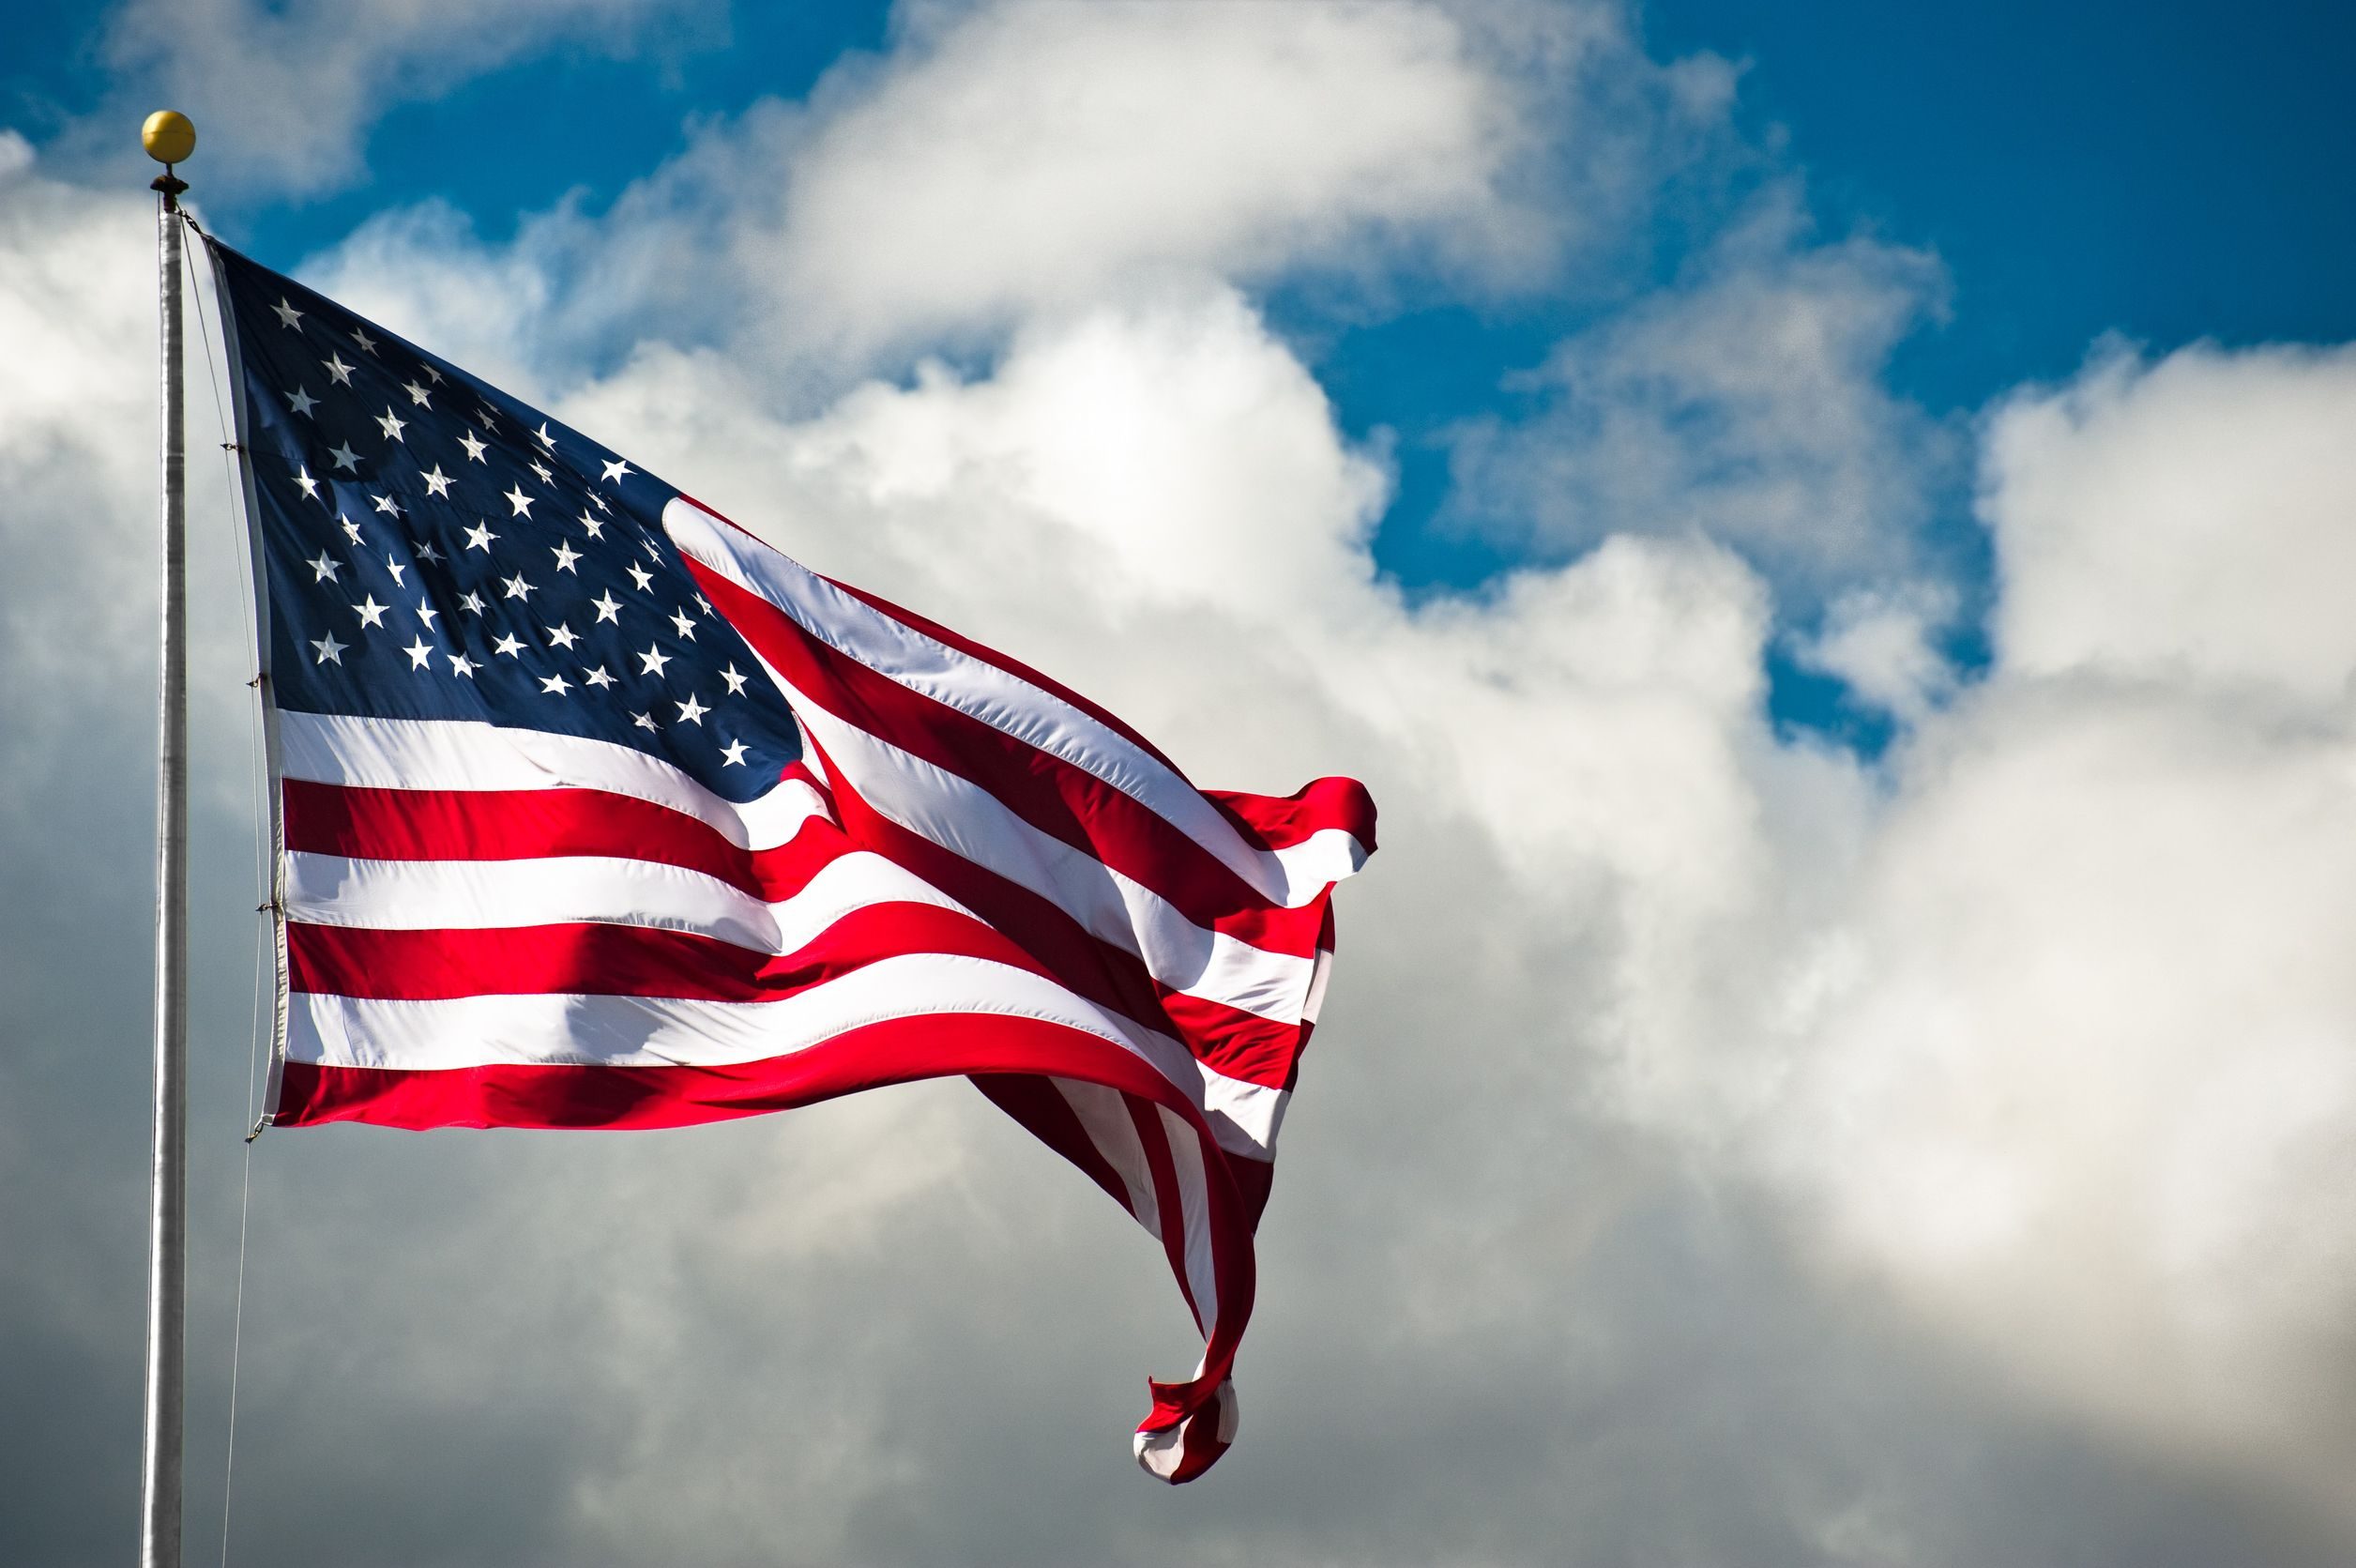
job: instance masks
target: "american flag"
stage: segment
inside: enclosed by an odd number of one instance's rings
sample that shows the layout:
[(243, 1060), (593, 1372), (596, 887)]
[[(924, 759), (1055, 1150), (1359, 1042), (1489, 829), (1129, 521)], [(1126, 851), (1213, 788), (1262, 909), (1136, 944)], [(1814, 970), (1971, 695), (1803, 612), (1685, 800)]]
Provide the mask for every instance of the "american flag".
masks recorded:
[(1193, 1376), (1157, 1383), (1133, 1449), (1147, 1470), (1177, 1483), (1202, 1473), (1234, 1437), (1230, 1371), (1254, 1294), (1254, 1230), (1268, 1195), (1276, 1135), (1331, 963), (1330, 889), (1374, 848), (1374, 805), (1356, 782), (1326, 778), (1285, 799), (1199, 790), (1143, 737), (1071, 690), (946, 629), (804, 568), (599, 443), (304, 287), (207, 239), (231, 365), (260, 614), (277, 828), (281, 1002), (271, 1102), (274, 1122), (646, 1129), (773, 1111), (888, 1083), (961, 1073), (1128, 1209), (1159, 1241), (1207, 1345)]

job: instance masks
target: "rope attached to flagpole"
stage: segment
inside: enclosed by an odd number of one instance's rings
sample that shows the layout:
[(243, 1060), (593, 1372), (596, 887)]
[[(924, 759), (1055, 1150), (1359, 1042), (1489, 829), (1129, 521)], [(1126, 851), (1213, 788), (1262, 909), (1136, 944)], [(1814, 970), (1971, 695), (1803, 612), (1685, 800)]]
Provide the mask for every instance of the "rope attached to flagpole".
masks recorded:
[[(269, 943), (257, 944), (249, 1032), (249, 1073), (242, 1155), (241, 1186), (224, 1466), (220, 1559), (222, 1568), (228, 1565), (234, 1501), (234, 1469), (240, 1384), (243, 1302), (249, 1249), (252, 1147), (261, 1126), (259, 1107), (263, 992), (268, 981)], [(226, 480), (233, 495), (239, 483), (239, 454), (222, 382), (222, 357), (217, 353), (206, 308), (206, 289), (196, 288), (196, 312), (216, 413)], [(251, 712), (248, 734), (258, 885), (266, 892), (272, 882), (272, 845), (263, 795), (268, 784), (264, 760), (261, 703), (268, 700), (256, 682), (257, 702)], [(233, 514), (223, 511), (231, 535), (231, 557), (239, 561), (250, 577), (252, 568)], [(241, 597), (248, 647), (258, 647), (251, 591)], [(203, 231), (195, 217), (183, 213), (183, 221), (201, 236)], [(258, 912), (267, 915), (271, 906), (265, 902)]]

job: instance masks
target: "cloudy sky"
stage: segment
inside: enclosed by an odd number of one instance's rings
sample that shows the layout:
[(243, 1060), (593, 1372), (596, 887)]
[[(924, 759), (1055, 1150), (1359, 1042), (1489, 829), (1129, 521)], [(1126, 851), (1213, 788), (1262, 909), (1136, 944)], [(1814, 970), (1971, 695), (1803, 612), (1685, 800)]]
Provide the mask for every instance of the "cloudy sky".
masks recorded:
[[(2298, 4), (1742, 8), (1709, 0), (754, 7), (714, 0), (16, 0), (0, 73), (0, 1560), (119, 1562), (136, 1538), (152, 816), (153, 221), (137, 122), (168, 102), (199, 123), (193, 205), (229, 240), (559, 414), (799, 556), (1065, 677), (1139, 724), (1205, 784), (1282, 793), (1325, 771), (1363, 777), (1383, 807), (1383, 854), (1340, 895), (1341, 967), (1287, 1128), (1233, 1455), (1193, 1488), (1157, 1487), (1126, 1459), (1141, 1371), (1183, 1372), (1197, 1348), (1148, 1238), (963, 1084), (927, 1085), (726, 1127), (625, 1136), (288, 1130), (254, 1147), (232, 1548), (248, 1564), (1574, 1564), (1608, 1568), (2325, 1568), (2356, 1556), (2356, 211), (2343, 198), (2356, 34)], [(257, 927), (250, 671), (212, 393), (191, 387), (198, 841), (190, 1560), (219, 1549)]]

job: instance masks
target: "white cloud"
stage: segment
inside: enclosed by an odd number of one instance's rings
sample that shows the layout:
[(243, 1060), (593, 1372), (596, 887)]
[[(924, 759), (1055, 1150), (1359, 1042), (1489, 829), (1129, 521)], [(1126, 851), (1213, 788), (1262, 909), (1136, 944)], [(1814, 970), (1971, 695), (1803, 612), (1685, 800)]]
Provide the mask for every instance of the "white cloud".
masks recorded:
[(1800, 598), (1815, 597), (1853, 580), (1902, 573), (1913, 568), (1945, 452), (1940, 433), (1921, 410), (1892, 392), (1882, 376), (1892, 348), (1921, 321), (1943, 309), (1944, 271), (1932, 255), (1862, 236), (1828, 244), (1815, 240), (1795, 190), (1778, 190), (1718, 240), (1676, 286), (1641, 299), (1565, 343), (1519, 386), (1544, 398), (1539, 416), (1524, 421), (1477, 420), (1461, 435), (1454, 460), (1466, 521), (1512, 543), (1562, 557), (1614, 533), (1699, 534), (1734, 545)]
[[(688, 415), (745, 401), (712, 359), (650, 358), (571, 411), (593, 427), (646, 431), (653, 460), (806, 556), (1061, 671), (1139, 720), (1203, 778), (1283, 788), (1312, 767), (1357, 770), (1374, 781), (1394, 841), (1472, 828), (1494, 869), (1477, 892), (1407, 854), (1382, 861), (1345, 902), (1343, 995), (1372, 974), (1417, 971), (1488, 1063), (1344, 1009), (1355, 1072), (1508, 1073), (1564, 1059), (1625, 1115), (1786, 1195), (1830, 1258), (1869, 1270), (1960, 1346), (1990, 1360), (2017, 1398), (2116, 1426), (2138, 1443), (2304, 1484), (2311, 1501), (2356, 1454), (2339, 1382), (2356, 1304), (2356, 985), (2344, 956), (2356, 942), (2356, 748), (2340, 698), (2256, 703), (2148, 668), (1998, 666), (1943, 708), (1950, 677), (1923, 643), (1951, 603), (1931, 587), (1842, 603), (1816, 655), (1915, 725), (1886, 777), (1766, 727), (1761, 662), (1771, 631), (1764, 588), (1733, 555), (1701, 542), (1616, 538), (1565, 568), (1520, 572), (1492, 597), (1406, 606), (1375, 580), (1363, 554), (1376, 470), (1339, 440), (1316, 387), (1232, 296), (1091, 315), (1027, 334), (985, 381), (931, 371), (907, 388), (870, 386), (804, 424)], [(2022, 441), (1999, 424), (1988, 484), (2009, 591), (2096, 612), (2140, 495), (2337, 495), (2350, 460), (2319, 440), (2287, 472), (2278, 448), (2145, 445), (2136, 483), (2078, 490), (2028, 561), (2009, 555)], [(2314, 525), (2271, 506), (2212, 524), (2288, 573), (2304, 566), (2275, 531)], [(2043, 441), (2038, 477), (2102, 461), (2115, 435), (2101, 421)], [(1418, 964), (1436, 919), (1462, 930), (1488, 957), (1454, 972)], [(1537, 1135), (1563, 1108), (1543, 1099), (1491, 1112), (1494, 1136)], [(2238, 675), (2238, 645), (2214, 616), (2170, 622)], [(2091, 382), (2060, 396), (2137, 408), (2136, 388)], [(1535, 1039), (1483, 1025), (1527, 1007), (1551, 1021)], [(2274, 416), (2320, 430), (2333, 388)], [(2278, 641), (2254, 591), (2234, 631)], [(1468, 1308), (1444, 1289), (1427, 1310), (1439, 1332)], [(1531, 1284), (1491, 1257), (1507, 1300)]]
[[(1562, 282), (1565, 256), (1623, 245), (1658, 176), (1725, 136), (1733, 71), (1710, 55), (1657, 66), (1637, 49), (1616, 5), (1515, 0), (1463, 8), (1421, 4), (1014, 4), (902, 8), (890, 53), (838, 63), (801, 105), (770, 100), (695, 128), (682, 150), (592, 220), (563, 207), (523, 223), (509, 258), (478, 269), (504, 274), (517, 257), (557, 288), (543, 292), (509, 278), (510, 302), (532, 315), (544, 358), (606, 366), (639, 340), (715, 343), (833, 391), (848, 374), (944, 347), (993, 349), (1026, 322), (1060, 312), (1283, 279), (1314, 281), (1355, 308), (1390, 308), (1405, 291), (1489, 297)], [(436, 272), (453, 238), (446, 211), (381, 218), (362, 237), (394, 269)]]
[(1985, 681), (1913, 743), (1847, 918), (1820, 937), (1837, 977), (1810, 1010), (1792, 1146), (1845, 1240), (2030, 1385), (2089, 1403), (2153, 1443), (2188, 1445), (2325, 1488), (2356, 1460), (2346, 1398), (2356, 1304), (2356, 742), (2346, 678), (2355, 652), (2333, 585), (2356, 566), (2356, 449), (2342, 439), (2356, 383), (2348, 352), (2192, 349), (2149, 366), (2109, 357), (2067, 388), (2024, 395), (1999, 411), (1988, 433), (1984, 504), (1999, 547), (1999, 661)]
[(2282, 347), (2234, 353), (2196, 346), (2151, 365), (2112, 347), (2077, 381), (2059, 390), (2026, 390), (1999, 411), (1987, 434), (1986, 512), (2004, 555), (2005, 593), (1995, 629), (2009, 664), (2026, 673), (2100, 672), (2119, 677), (2252, 688), (2253, 700), (2324, 704), (2346, 693), (2356, 661), (2356, 624), (2343, 589), (2356, 578), (2356, 470), (2342, 460), (2356, 424), (2356, 350)]
[[(105, 51), (121, 84), (115, 102), (129, 105), (135, 92), (167, 99), (197, 122), (207, 189), (309, 193), (345, 185), (360, 173), (365, 134), (385, 111), (405, 101), (433, 101), (473, 78), (566, 39), (623, 55), (712, 37), (722, 20), (713, 0), (514, 0), (494, 8), (467, 0), (127, 0), (111, 19)], [(90, 145), (100, 123), (121, 128), (124, 114), (114, 113), (84, 126), (75, 145)]]
[(1142, 274), (1254, 276), (1305, 264), (1356, 270), (1355, 252), (1406, 245), (1473, 271), (1511, 265), (1541, 238), (1538, 213), (1505, 201), (1498, 186), (1528, 133), (1509, 78), (1481, 56), (1463, 22), (1434, 6), (1016, 5), (983, 8), (918, 30), (867, 78), (843, 84), (822, 104), (788, 167), (782, 222), (738, 236), (738, 262), (813, 332), (868, 341), (1008, 322), (1038, 308), (1088, 300)]
[(1800, 663), (1840, 678), (1857, 698), (1908, 724), (1917, 724), (1953, 691), (1959, 675), (1938, 643), (1940, 632), (1953, 623), (1958, 614), (1957, 593), (1946, 584), (1919, 581), (1847, 589), (1828, 606), (1820, 626), (1796, 647)]

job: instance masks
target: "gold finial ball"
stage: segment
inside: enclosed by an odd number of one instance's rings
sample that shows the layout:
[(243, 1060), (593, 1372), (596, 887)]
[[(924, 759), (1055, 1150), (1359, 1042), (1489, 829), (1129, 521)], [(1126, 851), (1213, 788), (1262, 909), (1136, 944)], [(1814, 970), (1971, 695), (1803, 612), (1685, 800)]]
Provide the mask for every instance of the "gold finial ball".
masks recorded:
[(149, 115), (143, 126), (142, 142), (145, 152), (156, 161), (169, 165), (186, 160), (193, 152), (196, 143), (196, 129), (186, 115), (176, 111), (161, 110)]

